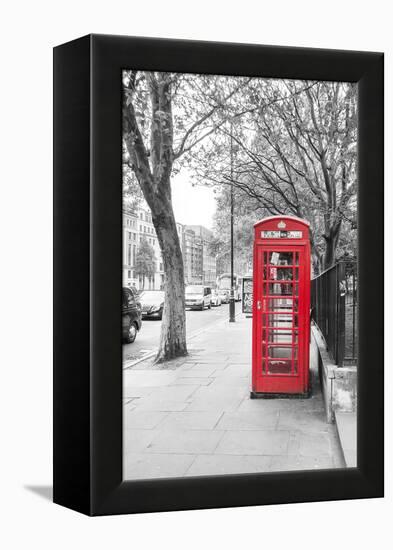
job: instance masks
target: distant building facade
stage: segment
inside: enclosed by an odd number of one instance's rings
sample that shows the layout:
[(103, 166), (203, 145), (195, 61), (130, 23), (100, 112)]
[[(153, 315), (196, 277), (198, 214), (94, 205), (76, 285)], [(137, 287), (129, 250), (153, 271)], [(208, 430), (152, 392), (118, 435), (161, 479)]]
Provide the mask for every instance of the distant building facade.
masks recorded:
[[(186, 248), (185, 263), (187, 267), (187, 276), (186, 281), (190, 284), (202, 284), (212, 286), (215, 284), (216, 276), (216, 257), (210, 250), (210, 244), (213, 238), (213, 233), (202, 225), (185, 225), (186, 243)], [(187, 242), (189, 246), (188, 255), (187, 252)]]
[[(158, 290), (163, 288), (164, 280), (164, 271), (160, 248), (154, 227), (152, 221), (151, 213), (147, 206), (139, 206), (134, 212), (128, 211), (123, 211), (123, 285), (129, 287), (133, 286), (139, 290), (143, 288), (147, 290)], [(143, 282), (142, 276), (137, 274), (135, 264), (138, 248), (144, 237), (153, 248), (155, 255), (155, 272), (153, 277), (146, 277)]]
[[(123, 210), (123, 286), (132, 287), (148, 290), (159, 290), (164, 288), (164, 270), (161, 252), (159, 244), (152, 220), (150, 208), (144, 203), (133, 210)], [(199, 284), (214, 285), (216, 277), (216, 257), (210, 253), (209, 244), (213, 236), (212, 232), (202, 226), (192, 225), (184, 225), (176, 223), (183, 259), (185, 284)], [(144, 237), (153, 248), (155, 255), (155, 272), (153, 277), (147, 277), (144, 282), (141, 276), (136, 274), (135, 261), (139, 246)]]

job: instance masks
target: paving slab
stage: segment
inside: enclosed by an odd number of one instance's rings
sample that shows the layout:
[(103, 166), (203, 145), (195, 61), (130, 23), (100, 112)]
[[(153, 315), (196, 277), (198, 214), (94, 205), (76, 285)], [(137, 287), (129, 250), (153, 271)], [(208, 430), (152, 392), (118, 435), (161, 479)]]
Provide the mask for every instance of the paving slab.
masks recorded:
[(213, 388), (211, 386), (199, 388), (191, 397), (189, 406), (188, 404), (186, 411), (207, 411), (215, 410), (224, 412), (231, 411), (236, 411), (244, 398), (245, 391), (240, 388), (230, 386)]
[(223, 369), (218, 369), (212, 374), (215, 376), (225, 377), (228, 376), (235, 376), (246, 377), (251, 378), (251, 367), (228, 365)]
[(123, 387), (127, 389), (129, 387), (135, 388), (136, 387), (152, 387), (167, 386), (171, 384), (177, 377), (176, 371), (152, 370), (145, 371), (143, 370), (134, 371), (130, 370), (125, 370), (123, 373)]
[(192, 372), (199, 371), (208, 371), (212, 373), (218, 370), (223, 370), (227, 367), (227, 363), (223, 361), (215, 361), (213, 362), (199, 362), (195, 365), (190, 368), (188, 372), (194, 371)]
[(257, 430), (238, 431), (227, 431), (222, 438), (215, 451), (216, 454), (251, 455), (286, 455), (287, 453), (290, 436), (290, 432), (270, 430)]
[(290, 409), (292, 410), (280, 410), (278, 416), (277, 429), (306, 431), (308, 433), (327, 433), (329, 430), (329, 426), (326, 422), (326, 414), (323, 412), (319, 412), (299, 411)]
[(128, 452), (124, 456), (124, 463), (130, 453), (140, 453), (146, 450), (148, 445), (152, 442), (153, 438), (158, 434), (154, 430), (148, 429), (129, 429), (123, 431), (124, 445)]
[(270, 457), (269, 471), (274, 472), (280, 471), (281, 472), (288, 471), (303, 470), (326, 469), (334, 469), (336, 466), (331, 456), (308, 457), (300, 456), (279, 456)]
[(158, 388), (151, 392), (148, 397), (148, 401), (160, 401), (164, 400), (169, 401), (186, 401), (193, 393), (201, 387), (198, 385), (184, 385), (180, 386), (171, 384), (171, 385), (164, 387)]
[(312, 434), (296, 431), (291, 431), (291, 435), (288, 447), (288, 455), (291, 455), (307, 457), (329, 457), (332, 453), (329, 434), (325, 433), (318, 434), (314, 433)]
[(251, 430), (272, 429), (276, 429), (279, 418), (279, 414), (275, 411), (262, 413), (260, 411), (254, 412), (249, 411), (243, 412), (235, 411), (237, 412), (224, 412), (221, 417), (215, 429), (224, 430)]
[(131, 429), (150, 429), (154, 428), (167, 416), (168, 412), (141, 410), (136, 409), (126, 413), (124, 418), (124, 422), (126, 430)]
[(183, 378), (207, 378), (212, 377), (212, 376), (216, 369), (212, 367), (210, 367), (206, 369), (197, 369), (193, 370), (194, 366), (193, 368), (187, 371), (183, 371), (179, 373), (176, 379)]
[(170, 454), (212, 454), (224, 433), (214, 430), (180, 430), (168, 431), (159, 432), (147, 447), (146, 452)]
[(132, 403), (134, 410), (141, 412), (170, 412), (183, 411), (190, 404), (185, 401), (169, 401), (165, 399), (158, 399), (154, 400), (148, 399), (140, 399)]
[(266, 411), (276, 411), (286, 410), (287, 405), (289, 400), (279, 399), (250, 399), (249, 391), (244, 398), (239, 406), (239, 412), (258, 411), (262, 414)]
[(234, 385), (236, 386), (229, 386), (211, 385), (207, 387), (201, 387), (196, 390), (190, 398), (192, 401), (203, 398), (216, 399), (218, 400), (222, 398), (231, 399), (239, 399), (243, 400), (248, 393), (248, 389), (243, 386)]
[(222, 416), (221, 411), (206, 411), (200, 412), (185, 411), (181, 412), (172, 412), (159, 424), (158, 428), (161, 430), (168, 430), (172, 431), (179, 430), (195, 430), (214, 429)]
[(157, 388), (154, 386), (140, 387), (130, 384), (123, 388), (123, 398), (137, 398), (146, 396), (153, 392)]
[(214, 381), (212, 382), (211, 386), (216, 388), (221, 386), (225, 387), (230, 386), (241, 388), (245, 390), (248, 394), (250, 385), (249, 382), (248, 377), (230, 376), (221, 376), (217, 377), (214, 377)]
[(202, 386), (206, 386), (210, 385), (213, 381), (213, 378), (205, 377), (196, 378), (194, 377), (179, 377), (170, 385), (173, 386), (182, 386), (186, 385), (195, 386), (195, 385)]
[(163, 454), (129, 453), (125, 461), (124, 470), (124, 475), (126, 479), (147, 479), (177, 477), (185, 475), (194, 460), (194, 455), (186, 454)]
[(186, 474), (187, 477), (193, 476), (212, 475), (222, 475), (241, 474), (267, 472), (270, 469), (271, 457), (265, 456), (242, 456), (219, 454), (213, 455), (198, 455), (191, 465)]

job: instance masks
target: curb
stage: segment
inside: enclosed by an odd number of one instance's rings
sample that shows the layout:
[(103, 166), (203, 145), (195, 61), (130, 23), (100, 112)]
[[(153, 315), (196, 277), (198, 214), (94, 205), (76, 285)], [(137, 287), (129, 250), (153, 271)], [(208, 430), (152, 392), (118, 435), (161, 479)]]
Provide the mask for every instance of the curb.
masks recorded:
[[(126, 370), (152, 357), (156, 354), (156, 350), (148, 353), (140, 358), (130, 362), (126, 362), (123, 366), (122, 370)], [(188, 337), (187, 342), (192, 339), (205, 332), (211, 327), (223, 323), (228, 322), (227, 318), (224, 320), (220, 319), (215, 322), (209, 325), (205, 328), (203, 328), (193, 333)], [(242, 313), (241, 311), (237, 313), (236, 312), (235, 317), (238, 317)]]

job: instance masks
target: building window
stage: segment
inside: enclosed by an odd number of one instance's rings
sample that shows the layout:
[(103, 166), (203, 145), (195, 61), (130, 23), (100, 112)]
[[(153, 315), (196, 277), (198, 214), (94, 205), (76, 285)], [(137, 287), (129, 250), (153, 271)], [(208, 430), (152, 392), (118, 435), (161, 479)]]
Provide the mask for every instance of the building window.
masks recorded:
[(131, 276), (131, 270), (128, 270), (128, 277), (130, 280)]
[(144, 233), (146, 233), (146, 226), (144, 226)]
[(163, 271), (163, 265), (164, 264), (160, 263), (160, 271)]
[(131, 239), (131, 232), (128, 232), (128, 237), (130, 241)]
[(131, 245), (128, 245), (128, 262), (127, 260), (128, 265), (131, 265)]

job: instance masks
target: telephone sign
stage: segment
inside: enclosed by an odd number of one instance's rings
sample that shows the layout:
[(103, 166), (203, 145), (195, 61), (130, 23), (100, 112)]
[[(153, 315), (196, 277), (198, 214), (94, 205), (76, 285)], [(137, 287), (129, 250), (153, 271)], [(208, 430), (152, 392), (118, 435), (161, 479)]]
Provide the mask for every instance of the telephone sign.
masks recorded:
[(272, 216), (255, 224), (253, 268), (253, 345), (252, 351), (253, 361), (251, 397), (263, 397), (289, 395), (308, 395), (309, 387), (310, 302), (310, 256), (309, 223), (303, 219), (287, 216)]
[(261, 231), (261, 238), (292, 238), (301, 239), (302, 237), (302, 231)]

